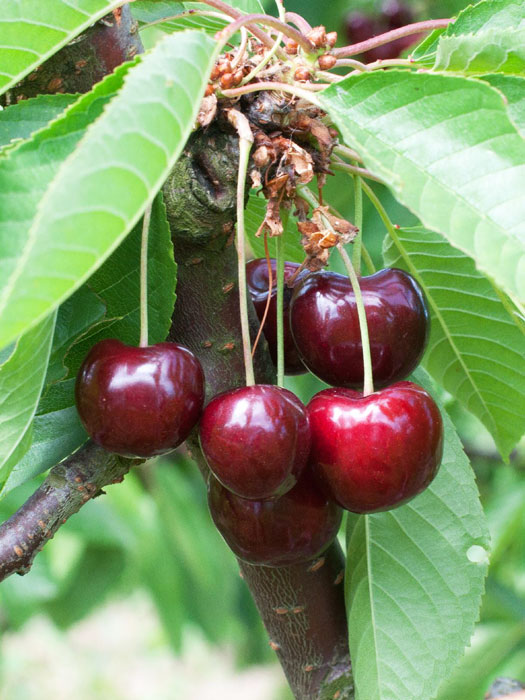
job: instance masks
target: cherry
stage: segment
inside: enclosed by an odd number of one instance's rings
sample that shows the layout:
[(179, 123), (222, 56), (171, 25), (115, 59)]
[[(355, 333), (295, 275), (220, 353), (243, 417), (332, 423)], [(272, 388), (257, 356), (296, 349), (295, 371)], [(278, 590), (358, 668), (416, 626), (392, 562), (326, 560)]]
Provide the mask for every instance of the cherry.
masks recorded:
[[(247, 263), (246, 268), (248, 289), (258, 317), (262, 321), (267, 301), (269, 281), (267, 261), (263, 258), (253, 260)], [(285, 284), (283, 298), (284, 332), (284, 353), (285, 373), (289, 375), (296, 375), (308, 372), (301, 360), (294, 344), (289, 323), (288, 314), (289, 305), (293, 290)], [(269, 311), (263, 330), (273, 363), (277, 366), (277, 290), (275, 285), (272, 290)], [(285, 282), (296, 272), (300, 265), (292, 262), (285, 262), (284, 273)], [(271, 259), (274, 285), (276, 280), (276, 260)]]
[(213, 521), (231, 549), (238, 557), (252, 564), (271, 566), (287, 566), (315, 559), (328, 547), (337, 534), (342, 516), (340, 508), (323, 493), (307, 473), (303, 475), (296, 486), (278, 499), (253, 501), (241, 498), (227, 490), (211, 475), (209, 484), (208, 501)]
[[(363, 381), (362, 347), (356, 302), (350, 282), (346, 277), (333, 272), (320, 272), (308, 276), (296, 286), (291, 303), (291, 326), (294, 339), (304, 364), (321, 379), (329, 384), (351, 388), (361, 388)], [(382, 270), (368, 277), (362, 277), (360, 281), (369, 330), (373, 376), (376, 387), (383, 387), (406, 377), (419, 363), (426, 345), (429, 326), (429, 314), (423, 294), (417, 282), (406, 272), (394, 268)]]
[(352, 11), (346, 16), (345, 25), (347, 38), (350, 43), (360, 43), (382, 32), (382, 28), (377, 19), (369, 15), (359, 11)]
[[(345, 22), (347, 38), (350, 43), (359, 43), (377, 35), (382, 34), (390, 30), (401, 27), (413, 22), (414, 18), (411, 8), (398, 0), (386, 0), (382, 5), (380, 14), (375, 16), (369, 15), (362, 12), (352, 12), (347, 15)], [(368, 62), (396, 58), (406, 49), (421, 39), (421, 34), (404, 37), (379, 47), (374, 48), (364, 53), (362, 57)]]
[(314, 396), (308, 406), (312, 436), (311, 467), (324, 485), (328, 494), (344, 508), (357, 513), (370, 513), (396, 507), (411, 499), (425, 489), (435, 477), (441, 461), (443, 446), (443, 426), (440, 412), (432, 398), (424, 389), (410, 382), (399, 382), (393, 386), (365, 397), (359, 392), (346, 389), (326, 389)]
[(214, 398), (205, 408), (200, 425), (200, 442), (204, 455), (211, 470), (224, 486), (241, 497), (251, 499), (263, 499), (281, 495), (294, 486), (308, 459), (310, 447), (310, 431), (305, 407), (296, 396), (287, 390), (271, 385), (253, 385), (223, 393)]
[(165, 342), (146, 347), (131, 347), (116, 339), (105, 339), (94, 345), (83, 362), (77, 378), (75, 390), (77, 407), (81, 420), (92, 439), (108, 451), (127, 456), (149, 457), (172, 450), (185, 440), (200, 416), (204, 399), (204, 376), (199, 361), (188, 349), (174, 343)]

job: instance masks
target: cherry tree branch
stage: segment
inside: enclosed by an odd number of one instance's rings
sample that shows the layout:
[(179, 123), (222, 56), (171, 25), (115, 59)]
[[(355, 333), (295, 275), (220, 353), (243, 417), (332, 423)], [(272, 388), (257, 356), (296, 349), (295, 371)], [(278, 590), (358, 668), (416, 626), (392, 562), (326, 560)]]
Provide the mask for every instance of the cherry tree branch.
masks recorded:
[(110, 454), (90, 441), (87, 444), (63, 462), (53, 468), (41, 486), (15, 514), (0, 526), (0, 582), (13, 573), (24, 574), (28, 572), (36, 555), (63, 524), (92, 498), (100, 494), (104, 486), (121, 481), (132, 465), (142, 461), (126, 459)]

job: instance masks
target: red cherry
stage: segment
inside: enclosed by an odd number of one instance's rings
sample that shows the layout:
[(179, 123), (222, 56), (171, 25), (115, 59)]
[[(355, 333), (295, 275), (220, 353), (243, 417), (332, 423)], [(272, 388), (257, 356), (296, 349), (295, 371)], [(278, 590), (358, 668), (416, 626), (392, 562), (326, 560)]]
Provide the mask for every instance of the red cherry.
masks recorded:
[(277, 499), (256, 501), (241, 498), (227, 490), (211, 475), (209, 484), (208, 503), (214, 523), (236, 556), (252, 564), (271, 566), (287, 566), (315, 559), (328, 547), (337, 534), (342, 516), (340, 508), (324, 494), (308, 475), (304, 474), (293, 489)]
[(165, 342), (146, 347), (129, 347), (117, 339), (107, 339), (96, 344), (87, 355), (78, 374), (75, 388), (77, 408), (83, 424), (91, 438), (108, 451), (131, 457), (149, 457), (172, 450), (185, 440), (200, 416), (204, 399), (204, 376), (199, 361), (188, 349), (174, 343)]
[(411, 499), (425, 489), (436, 475), (442, 458), (443, 442), (443, 426), (440, 412), (432, 398), (424, 389), (410, 382), (401, 382), (364, 398), (359, 392), (346, 389), (326, 389), (314, 396), (308, 406), (312, 436), (311, 467), (326, 488), (329, 495), (346, 509), (358, 513), (370, 513), (396, 507)]
[[(295, 342), (305, 365), (322, 380), (332, 385), (350, 388), (361, 388), (363, 383), (363, 366), (361, 337), (356, 302), (349, 279), (334, 272), (313, 273), (298, 284), (294, 291), (291, 303), (291, 326)], [(424, 296), (417, 282), (406, 272), (396, 269), (384, 269), (370, 276), (361, 278), (360, 283), (368, 322), (374, 383), (378, 387), (383, 387), (406, 377), (419, 363), (426, 345), (429, 326), (429, 316)]]
[(352, 11), (346, 17), (345, 22), (345, 26), (347, 38), (351, 44), (360, 43), (384, 31), (377, 19), (360, 11)]
[[(253, 260), (247, 263), (246, 268), (248, 289), (258, 317), (262, 321), (267, 301), (269, 280), (267, 262), (265, 258)], [(308, 372), (300, 358), (292, 338), (289, 322), (288, 310), (293, 290), (285, 284), (283, 298), (284, 332), (284, 353), (285, 373), (289, 375), (296, 375)], [(276, 275), (276, 260), (271, 259), (274, 286), (272, 290), (269, 311), (263, 330), (264, 335), (268, 343), (269, 350), (273, 363), (277, 366), (277, 302)], [(296, 272), (300, 265), (292, 262), (285, 262), (284, 273), (285, 282)], [(297, 278), (301, 280), (301, 275)]]
[(397, 0), (385, 0), (382, 5), (381, 10), (382, 19), (385, 20), (389, 29), (394, 29), (402, 27), (414, 21), (413, 13), (410, 7), (404, 3)]
[(256, 385), (244, 387), (218, 395), (205, 408), (200, 425), (200, 443), (210, 469), (224, 486), (241, 497), (249, 499), (264, 499), (281, 495), (294, 486), (308, 459), (310, 447), (310, 432), (305, 407), (296, 396), (287, 390), (271, 385)]

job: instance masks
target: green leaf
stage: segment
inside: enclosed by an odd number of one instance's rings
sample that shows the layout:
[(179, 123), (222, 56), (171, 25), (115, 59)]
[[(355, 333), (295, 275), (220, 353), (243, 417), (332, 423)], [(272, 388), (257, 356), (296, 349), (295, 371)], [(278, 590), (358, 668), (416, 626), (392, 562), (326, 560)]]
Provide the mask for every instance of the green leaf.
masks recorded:
[(93, 91), (83, 96), (60, 117), (46, 128), (36, 133), (32, 139), (9, 151), (8, 156), (0, 160), (0, 278), (4, 286), (19, 262), (25, 259), (24, 251), (28, 244), (31, 223), (36, 214), (39, 201), (58, 171), (64, 159), (71, 154), (82, 137), (87, 126), (101, 114), (105, 106), (122, 85), (123, 77), (132, 64), (125, 64), (96, 86)]
[[(216, 43), (201, 33), (185, 32), (165, 38), (130, 71), (124, 80), (124, 86), (85, 135), (73, 154), (65, 161), (38, 206), (38, 211), (18, 248), (0, 295), (0, 346), (6, 344), (70, 296), (105, 260), (133, 227), (164, 181), (180, 153), (193, 127), (216, 50)], [(10, 178), (9, 188), (16, 186)]]
[(3, 0), (0, 21), (0, 93), (8, 89), (96, 21), (122, 4), (122, 0), (46, 0), (42, 2), (31, 0)]
[(141, 0), (132, 4), (132, 14), (139, 22), (141, 28), (151, 23), (155, 23), (157, 28), (169, 33), (189, 29), (200, 29), (212, 35), (224, 28), (228, 22), (219, 18), (198, 15), (190, 16), (181, 16), (189, 10), (200, 10), (216, 12), (215, 8), (199, 3), (182, 3), (175, 0)]
[[(245, 211), (245, 227), (249, 245), (253, 253), (255, 258), (265, 257), (264, 240), (264, 235), (256, 237), (256, 233), (265, 216), (267, 202), (263, 196), (257, 196), (252, 190), (250, 193), (247, 207)], [(290, 216), (284, 231), (285, 240), (284, 243), (284, 253), (286, 261), (303, 263), (305, 256), (304, 250), (300, 243), (301, 237), (294, 219)], [(269, 236), (268, 241), (270, 256), (276, 258), (275, 241)]]
[(78, 100), (79, 95), (62, 94), (58, 93), (54, 95), (41, 95), (35, 98), (24, 100), (14, 105), (9, 106), (0, 112), (0, 148), (17, 139), (27, 139), (36, 131), (42, 128), (61, 114), (65, 109)]
[[(445, 428), (445, 443), (443, 461), (437, 477), (427, 490), (407, 504), (391, 511), (364, 516), (349, 514), (347, 538), (348, 555), (345, 588), (350, 636), (350, 647), (358, 700), (430, 700), (457, 663), (471, 635), (478, 616), (487, 564), (471, 562), (473, 547), (487, 549), (488, 533), (473, 474), (452, 423), (442, 409)], [(427, 384), (423, 370), (418, 370), (414, 379), (421, 384)]]
[(346, 141), (360, 152), (367, 167), (385, 181), (399, 200), (416, 214), (425, 227), (442, 232), (452, 244), (474, 259), (478, 268), (492, 278), (506, 292), (519, 298), (525, 296), (525, 143), (510, 121), (500, 95), (484, 82), (459, 77), (394, 71), (351, 77), (327, 89), (318, 98), (340, 129)]
[(470, 5), (460, 12), (455, 22), (447, 27), (446, 36), (456, 36), (476, 33), (481, 31), (497, 29), (525, 29), (525, 8), (521, 0), (483, 0), (474, 5)]
[(439, 71), (448, 71), (474, 75), (492, 72), (499, 72), (511, 74), (523, 74), (525, 70), (525, 29), (518, 30), (506, 28), (481, 31), (473, 35), (449, 36), (441, 36), (437, 49), (435, 62), (433, 69)]
[(521, 77), (498, 74), (490, 75), (480, 76), (482, 80), (486, 81), (493, 87), (500, 91), (504, 96), (508, 114), (511, 120), (524, 139), (525, 137), (525, 78)]
[[(454, 46), (460, 47), (464, 39), (472, 42), (471, 48), (473, 52), (471, 58), (477, 59), (476, 54), (483, 49), (483, 32), (493, 32), (484, 39), (494, 38), (497, 46), (503, 46), (504, 38), (508, 31), (524, 30), (525, 26), (525, 14), (523, 4), (520, 0), (483, 0), (474, 5), (470, 5), (461, 11), (457, 18), (447, 28), (434, 31), (412, 52), (412, 57), (419, 62), (432, 66), (443, 45), (448, 47), (449, 52)], [(494, 61), (496, 53), (489, 48), (488, 53), (490, 60)]]
[(31, 443), (23, 457), (15, 464), (0, 491), (0, 497), (3, 497), (15, 488), (53, 467), (71, 454), (86, 441), (88, 436), (80, 422), (76, 408), (72, 406), (55, 412), (35, 416), (32, 426)]
[[(106, 313), (104, 323), (97, 322), (89, 333), (81, 335), (69, 351), (65, 361), (69, 369), (69, 377), (75, 376), (86, 354), (94, 344), (105, 338), (118, 338), (127, 344), (138, 345), (140, 338), (140, 263), (142, 222), (138, 223), (132, 232), (89, 280), (87, 285), (105, 305)], [(164, 341), (168, 335), (175, 302), (175, 290), (177, 278), (177, 267), (173, 258), (173, 248), (162, 195), (158, 193), (152, 208), (148, 246), (148, 327), (150, 345)]]
[(492, 435), (502, 455), (507, 457), (522, 436), (525, 426), (525, 345), (524, 326), (520, 326), (517, 317), (510, 314), (511, 303), (505, 308), (490, 282), (476, 270), (472, 260), (448, 244), (441, 235), (419, 228), (396, 230), (396, 239), (385, 238), (384, 258), (388, 265), (405, 269), (415, 277), (424, 291), (428, 301), (431, 315), (431, 333), (423, 364), (434, 379), (482, 421)]
[(56, 314), (52, 314), (38, 325), (20, 338), (12, 355), (0, 368), (0, 471), (3, 480), (8, 476), (9, 468), (13, 466), (13, 456), (19, 459), (30, 443), (27, 437), (21, 445), (34, 417), (44, 382), (54, 330)]

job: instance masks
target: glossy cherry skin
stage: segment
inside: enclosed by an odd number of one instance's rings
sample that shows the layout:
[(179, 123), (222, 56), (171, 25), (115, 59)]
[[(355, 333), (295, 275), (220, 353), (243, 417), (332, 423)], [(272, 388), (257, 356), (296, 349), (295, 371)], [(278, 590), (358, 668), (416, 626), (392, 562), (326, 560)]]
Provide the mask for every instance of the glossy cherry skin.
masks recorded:
[(75, 390), (78, 413), (86, 430), (93, 440), (107, 450), (128, 457), (150, 457), (172, 450), (185, 440), (200, 416), (204, 399), (204, 375), (199, 361), (188, 349), (174, 343), (165, 342), (145, 347), (128, 346), (115, 339), (107, 339), (96, 344), (87, 355), (78, 374)]
[[(310, 371), (328, 384), (349, 388), (362, 388), (363, 382), (362, 345), (356, 301), (348, 278), (333, 272), (321, 272), (310, 275), (296, 286), (291, 303), (291, 326), (295, 342), (304, 363)], [(429, 327), (429, 315), (425, 299), (417, 282), (406, 272), (396, 269), (384, 269), (370, 276), (361, 278), (360, 283), (368, 322), (374, 383), (377, 388), (384, 387), (408, 376), (419, 363), (426, 345)]]
[(307, 462), (310, 449), (310, 431), (305, 406), (292, 392), (272, 385), (254, 385), (223, 393), (214, 398), (205, 408), (200, 424), (200, 444), (210, 469), (224, 486), (241, 497), (251, 499), (265, 499), (281, 495), (293, 487)]
[(342, 511), (307, 474), (303, 474), (297, 485), (278, 499), (253, 501), (241, 498), (227, 490), (211, 475), (209, 484), (208, 501), (213, 521), (225, 540), (236, 556), (252, 564), (271, 566), (287, 566), (312, 560), (321, 554), (335, 538), (341, 522)]
[(356, 513), (369, 513), (391, 509), (408, 501), (425, 489), (435, 477), (441, 461), (443, 446), (443, 425), (439, 410), (432, 398), (424, 389), (410, 382), (401, 382), (364, 398), (359, 392), (346, 389), (326, 389), (314, 396), (308, 406), (312, 434), (311, 469), (320, 479), (330, 496), (346, 509)]
[[(269, 281), (267, 263), (266, 259), (254, 259), (246, 264), (247, 283), (251, 298), (255, 308), (258, 318), (262, 322), (267, 300)], [(284, 318), (283, 335), (285, 374), (290, 375), (305, 374), (307, 370), (300, 359), (292, 337), (289, 321), (289, 305), (293, 290), (285, 284), (283, 295), (283, 314)], [(263, 330), (264, 335), (267, 341), (270, 355), (275, 366), (277, 365), (277, 299), (276, 278), (276, 259), (271, 259), (273, 278), (270, 306)], [(300, 265), (292, 262), (285, 262), (284, 273), (285, 282), (296, 272)]]

